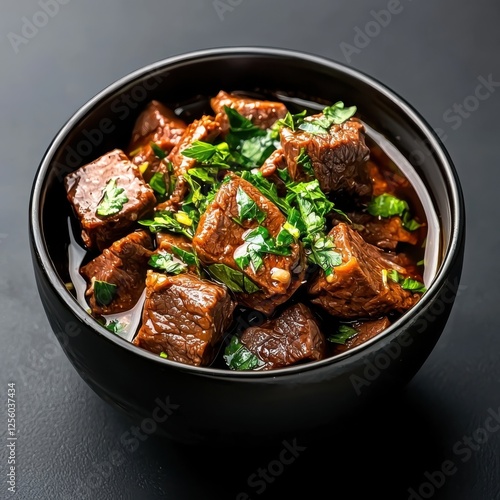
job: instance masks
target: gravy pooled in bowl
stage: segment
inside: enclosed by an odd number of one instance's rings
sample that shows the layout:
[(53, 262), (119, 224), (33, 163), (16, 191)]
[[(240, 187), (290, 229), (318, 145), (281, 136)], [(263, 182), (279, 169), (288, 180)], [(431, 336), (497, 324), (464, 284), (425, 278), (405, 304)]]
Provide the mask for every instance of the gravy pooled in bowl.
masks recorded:
[(234, 370), (271, 370), (338, 356), (378, 336), (422, 298), (429, 280), (426, 245), (431, 225), (414, 184), (384, 151), (358, 116), (358, 109), (339, 101), (315, 110), (293, 104), (221, 91), (208, 100), (209, 107), (192, 119), (158, 101), (151, 101), (138, 116), (126, 149), (116, 148), (65, 176), (65, 189), (74, 215), (69, 227), (78, 226), (79, 236), (72, 235), (69, 256), (70, 287), (86, 310), (105, 327), (143, 349), (170, 360), (195, 366), (212, 366)]

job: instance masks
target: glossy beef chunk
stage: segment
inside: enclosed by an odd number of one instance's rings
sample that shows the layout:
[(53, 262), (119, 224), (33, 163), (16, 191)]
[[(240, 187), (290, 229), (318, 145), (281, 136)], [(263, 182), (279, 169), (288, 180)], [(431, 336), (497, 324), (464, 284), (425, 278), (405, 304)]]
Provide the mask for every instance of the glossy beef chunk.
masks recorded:
[(356, 334), (347, 340), (345, 344), (338, 344), (334, 350), (334, 354), (340, 354), (363, 344), (381, 333), (390, 326), (391, 323), (387, 317), (383, 317), (383, 318), (371, 321), (358, 322), (348, 325), (356, 330)]
[(366, 162), (369, 157), (369, 150), (365, 143), (364, 127), (359, 120), (353, 118), (339, 125), (333, 125), (330, 129), (328, 134), (314, 134), (300, 130), (294, 131), (286, 127), (282, 128), (280, 134), (281, 142), (291, 177), (295, 180), (308, 180), (312, 178), (297, 161), (302, 150), (309, 156), (315, 176), (318, 180), (322, 190), (326, 193), (333, 191), (342, 191), (363, 198), (369, 197), (372, 193), (372, 185), (367, 169)]
[[(123, 151), (116, 149), (92, 162), (67, 175), (65, 179), (65, 186), (68, 198), (81, 225), (84, 244), (89, 248), (102, 250), (130, 231), (135, 222), (153, 211), (156, 199), (152, 189), (144, 181), (136, 165), (130, 162)], [(105, 189), (109, 183), (115, 181), (117, 189), (122, 189), (128, 201), (118, 205), (118, 212), (110, 215), (98, 215), (97, 210), (104, 196)]]
[(170, 360), (197, 366), (205, 366), (211, 363), (225, 331), (231, 324), (234, 304), (224, 287), (189, 274), (170, 276), (149, 271), (146, 280), (146, 298), (143, 312), (142, 325), (133, 343), (138, 346), (157, 354), (164, 352)]
[(228, 93), (224, 91), (220, 91), (217, 95), (211, 99), (211, 106), (220, 122), (223, 134), (227, 132), (229, 128), (229, 122), (226, 114), (224, 110), (224, 105), (234, 109), (243, 116), (248, 119), (255, 125), (263, 129), (269, 128), (279, 119), (284, 118), (287, 113), (287, 108), (283, 103), (264, 100), (259, 100)]
[(299, 303), (288, 308), (278, 317), (265, 323), (259, 327), (252, 327), (245, 330), (240, 339), (243, 345), (263, 362), (261, 370), (268, 370), (280, 368), (296, 364), (305, 361), (316, 361), (325, 358), (325, 339), (311, 311), (304, 305)]
[(341, 223), (334, 227), (330, 233), (333, 237), (336, 247), (342, 254), (342, 264), (334, 268), (334, 274), (327, 279), (322, 271), (309, 285), (309, 292), (312, 298), (312, 303), (319, 305), (329, 313), (339, 318), (352, 319), (379, 317), (392, 311), (405, 312), (418, 301), (420, 295), (405, 290), (398, 284), (388, 278), (384, 271), (392, 269), (392, 264), (378, 248), (365, 242), (359, 234), (345, 223)]
[(177, 206), (184, 198), (188, 189), (188, 185), (184, 178), (184, 174), (190, 169), (196, 166), (197, 160), (187, 157), (182, 154), (186, 149), (190, 148), (194, 141), (213, 142), (220, 133), (220, 124), (211, 116), (205, 115), (191, 123), (190, 123), (182, 135), (178, 143), (172, 150), (166, 159), (171, 162), (176, 180), (175, 188), (169, 200), (157, 208), (161, 209), (165, 209), (171, 206)]
[(128, 151), (131, 156), (133, 163), (141, 167), (144, 179), (148, 182), (155, 172), (159, 172), (164, 173), (166, 177), (168, 174), (166, 166), (155, 153), (151, 147), (151, 142), (156, 143), (167, 155), (178, 144), (182, 135), (187, 127), (186, 123), (181, 119), (171, 110), (158, 101), (152, 100), (137, 119), (133, 131)]
[[(410, 231), (404, 228), (402, 220), (399, 216), (384, 218), (373, 216), (367, 213), (347, 213), (348, 217), (352, 221), (354, 229), (359, 232), (365, 241), (380, 248), (393, 251), (397, 248), (399, 243), (406, 243), (412, 245), (416, 245), (419, 241), (418, 231)], [(333, 223), (337, 224), (344, 221), (335, 218)]]
[[(109, 314), (113, 314), (129, 310), (136, 304), (144, 290), (148, 261), (152, 253), (153, 247), (150, 235), (145, 230), (134, 232), (115, 242), (100, 255), (81, 268), (80, 272), (89, 285), (86, 292), (93, 315)], [(99, 285), (95, 284), (95, 280), (114, 286), (110, 295), (99, 291)]]
[[(222, 184), (214, 200), (208, 207), (202, 216), (193, 240), (193, 246), (201, 260), (207, 264), (221, 263), (233, 269), (241, 271), (235, 261), (235, 251), (245, 253), (243, 234), (248, 230), (257, 226), (256, 221), (244, 221), (241, 226), (234, 219), (239, 217), (238, 207), (236, 197), (238, 189), (242, 189), (257, 205), (259, 209), (265, 213), (266, 219), (260, 224), (268, 230), (272, 238), (276, 238), (286, 220), (284, 216), (276, 206), (248, 182), (233, 174), (229, 174), (229, 181)], [(237, 298), (240, 303), (270, 315), (277, 306), (288, 300), (300, 285), (305, 273), (304, 253), (300, 245), (293, 243), (291, 247), (291, 256), (281, 256), (270, 254), (263, 254), (263, 265), (255, 272), (250, 265), (244, 269), (244, 272), (261, 290), (253, 293), (238, 293)]]

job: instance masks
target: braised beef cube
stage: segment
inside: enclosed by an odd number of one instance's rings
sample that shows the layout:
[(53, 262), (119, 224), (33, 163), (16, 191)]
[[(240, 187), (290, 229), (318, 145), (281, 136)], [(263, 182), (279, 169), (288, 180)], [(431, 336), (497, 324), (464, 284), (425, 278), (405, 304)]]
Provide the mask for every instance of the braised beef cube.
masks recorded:
[(256, 126), (260, 128), (265, 129), (272, 127), (277, 120), (285, 117), (287, 113), (287, 108), (283, 103), (250, 98), (228, 93), (224, 91), (220, 91), (216, 96), (211, 99), (211, 107), (217, 115), (217, 118), (220, 122), (223, 134), (227, 132), (229, 128), (229, 121), (224, 109), (225, 106), (235, 109), (240, 114), (251, 121)]
[(184, 198), (188, 189), (188, 185), (183, 175), (190, 169), (197, 165), (197, 160), (183, 155), (182, 152), (191, 147), (194, 141), (213, 142), (220, 133), (220, 125), (218, 121), (211, 116), (205, 115), (199, 119), (192, 122), (186, 129), (182, 135), (178, 143), (172, 150), (167, 158), (172, 164), (174, 176), (176, 177), (176, 182), (174, 190), (169, 200), (164, 204), (158, 205), (157, 209), (162, 210), (171, 207), (176, 207)]
[(301, 130), (293, 131), (286, 127), (282, 127), (280, 133), (281, 142), (291, 177), (295, 180), (303, 180), (311, 177), (298, 160), (302, 152), (308, 153), (314, 175), (318, 180), (321, 188), (326, 194), (332, 191), (344, 191), (349, 194), (362, 198), (371, 196), (372, 186), (366, 165), (370, 152), (365, 142), (364, 127), (359, 120), (352, 118), (339, 125), (334, 124), (326, 134), (314, 134)]
[(158, 101), (152, 100), (136, 120), (128, 150), (134, 164), (140, 166), (144, 178), (148, 183), (155, 172), (159, 172), (163, 173), (167, 176), (167, 168), (165, 162), (160, 159), (155, 153), (151, 146), (151, 141), (155, 144), (168, 155), (171, 151), (178, 143), (187, 126), (183, 120), (176, 116), (174, 112)]
[[(142, 218), (153, 211), (156, 200), (153, 190), (144, 181), (136, 165), (132, 164), (122, 150), (115, 149), (92, 162), (67, 175), (65, 179), (65, 186), (68, 198), (81, 225), (83, 242), (89, 248), (97, 248), (101, 251), (109, 246), (112, 242), (128, 233), (137, 220)], [(105, 191), (115, 183), (114, 193), (124, 190), (117, 197), (121, 202), (117, 203), (115, 210), (110, 210), (108, 215), (98, 215), (98, 209), (105, 196)]]
[[(129, 310), (137, 303), (143, 291), (149, 259), (152, 254), (153, 245), (149, 233), (143, 230), (132, 233), (114, 243), (97, 257), (81, 268), (80, 272), (87, 282), (88, 286), (86, 292), (92, 313), (98, 315), (113, 314)], [(96, 281), (105, 283), (96, 284)]]
[(156, 354), (165, 353), (170, 360), (196, 366), (206, 366), (212, 362), (225, 331), (230, 326), (235, 305), (224, 287), (189, 274), (170, 276), (149, 271), (146, 280), (146, 295), (141, 328), (132, 343)]
[(309, 292), (312, 297), (312, 303), (319, 305), (329, 313), (342, 319), (368, 318), (379, 317), (393, 311), (404, 312), (414, 305), (419, 299), (419, 294), (406, 291), (397, 283), (387, 278), (386, 271), (392, 269), (391, 264), (384, 255), (383, 251), (368, 243), (353, 229), (344, 223), (340, 223), (331, 230), (330, 234), (333, 238), (337, 248), (342, 254), (342, 264), (334, 268), (334, 274), (326, 277), (322, 271), (312, 281), (309, 287)]
[(279, 316), (275, 319), (265, 322), (262, 326), (249, 328), (244, 331), (240, 339), (242, 345), (259, 358), (264, 363), (259, 369), (268, 370), (280, 368), (296, 364), (300, 362), (322, 360), (325, 356), (325, 339), (312, 313), (305, 305), (298, 303), (288, 308)]
[[(406, 243), (412, 245), (417, 245), (419, 241), (419, 235), (418, 231), (408, 231), (403, 225), (402, 219), (398, 216), (386, 218), (381, 218), (365, 213), (347, 213), (348, 217), (353, 223), (353, 228), (360, 233), (365, 241), (380, 248), (388, 250), (396, 250), (399, 243)], [(337, 219), (334, 219), (334, 223), (343, 222)]]
[(362, 321), (348, 325), (356, 331), (355, 335), (347, 340), (344, 344), (337, 344), (334, 349), (334, 354), (340, 354), (363, 344), (381, 333), (389, 327), (391, 323), (387, 317), (383, 317), (383, 318), (371, 321)]
[[(235, 260), (235, 252), (245, 253), (244, 232), (259, 225), (255, 220), (243, 221), (241, 225), (235, 221), (239, 216), (237, 196), (239, 188), (253, 200), (259, 209), (265, 214), (265, 218), (260, 225), (267, 229), (272, 238), (276, 238), (286, 221), (281, 211), (256, 188), (240, 177), (229, 173), (229, 181), (222, 184), (214, 200), (207, 208), (201, 218), (193, 240), (193, 246), (199, 258), (206, 264), (220, 263), (238, 271), (242, 271)], [(304, 252), (300, 244), (294, 243), (290, 246), (291, 254), (286, 257), (267, 253), (262, 255), (263, 263), (255, 272), (251, 265), (242, 270), (249, 279), (259, 287), (260, 291), (252, 293), (237, 293), (237, 302), (270, 315), (278, 305), (288, 300), (301, 284), (305, 274)]]
[(185, 251), (192, 252), (193, 250), (191, 241), (185, 236), (181, 234), (172, 233), (160, 231), (156, 233), (156, 242), (158, 248), (169, 249), (173, 246), (175, 246)]

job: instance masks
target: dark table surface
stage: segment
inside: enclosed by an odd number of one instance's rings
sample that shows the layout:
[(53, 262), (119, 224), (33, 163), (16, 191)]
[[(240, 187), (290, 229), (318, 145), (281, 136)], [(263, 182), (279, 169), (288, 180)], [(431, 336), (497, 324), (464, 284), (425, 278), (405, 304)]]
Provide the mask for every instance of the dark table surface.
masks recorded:
[[(17, 499), (211, 499), (260, 498), (428, 498), (462, 500), (500, 499), (500, 424), (500, 375), (499, 255), (500, 233), (498, 227), (500, 72), (500, 3), (494, 0), (463, 1), (451, 0), (307, 0), (204, 0), (131, 0), (3, 1), (0, 16), (0, 160), (2, 179), (0, 186), (0, 296), (1, 340), (0, 387), (6, 402), (8, 383), (17, 384)], [(332, 428), (332, 435), (320, 445), (308, 446), (271, 481), (254, 482), (260, 468), (267, 469), (285, 448), (280, 440), (263, 450), (231, 450), (189, 449), (150, 437), (132, 453), (123, 452), (119, 439), (131, 423), (95, 395), (73, 369), (53, 337), (35, 287), (28, 245), (28, 199), (35, 170), (53, 136), (74, 111), (102, 88), (135, 69), (168, 56), (205, 47), (255, 45), (298, 49), (342, 61), (379, 79), (413, 104), (435, 129), (440, 129), (463, 183), (467, 212), (467, 243), (462, 282), (453, 313), (436, 348), (406, 390), (390, 404), (360, 418), (347, 429)], [(6, 405), (2, 402), (0, 499), (10, 497), (7, 481)], [(472, 98), (482, 79), (490, 81), (480, 100)], [(392, 9), (391, 19), (379, 11)]]

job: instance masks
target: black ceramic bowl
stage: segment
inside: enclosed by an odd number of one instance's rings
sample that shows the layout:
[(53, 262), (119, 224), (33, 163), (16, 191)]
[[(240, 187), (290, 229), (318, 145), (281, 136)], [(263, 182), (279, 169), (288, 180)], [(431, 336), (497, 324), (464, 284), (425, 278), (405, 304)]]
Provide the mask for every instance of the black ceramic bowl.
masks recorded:
[[(312, 439), (328, 431), (335, 420), (346, 418), (369, 404), (400, 389), (415, 375), (430, 353), (444, 329), (458, 289), (463, 257), (465, 218), (463, 200), (457, 174), (445, 149), (431, 128), (409, 104), (378, 81), (339, 63), (309, 54), (277, 49), (243, 47), (207, 50), (169, 58), (134, 72), (106, 88), (75, 113), (59, 132), (45, 154), (34, 180), (30, 209), (30, 241), (37, 284), (44, 307), (53, 330), (69, 359), (83, 379), (103, 398), (138, 422), (145, 434), (155, 432), (184, 443), (227, 444), (238, 442), (254, 444), (269, 438), (300, 435)], [(391, 149), (426, 190), (440, 230), (431, 240), (438, 263), (427, 292), (419, 303), (375, 339), (339, 357), (269, 372), (235, 372), (220, 369), (193, 367), (166, 360), (138, 348), (105, 329), (89, 316), (66, 288), (69, 208), (62, 179), (69, 172), (116, 147), (125, 147), (135, 119), (148, 100), (157, 99), (171, 105), (192, 103), (195, 115), (199, 96), (215, 95), (220, 89), (267, 93), (284, 92), (296, 98), (337, 100), (356, 105), (365, 124), (391, 142)]]

